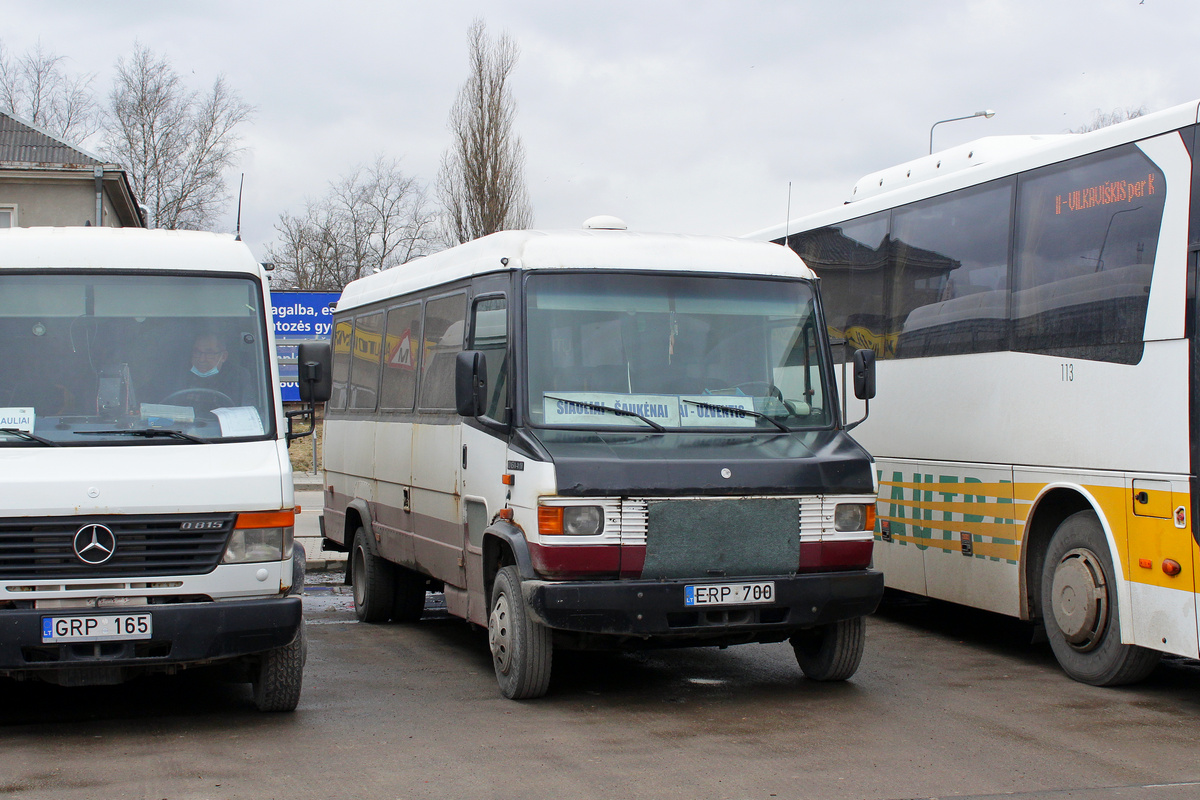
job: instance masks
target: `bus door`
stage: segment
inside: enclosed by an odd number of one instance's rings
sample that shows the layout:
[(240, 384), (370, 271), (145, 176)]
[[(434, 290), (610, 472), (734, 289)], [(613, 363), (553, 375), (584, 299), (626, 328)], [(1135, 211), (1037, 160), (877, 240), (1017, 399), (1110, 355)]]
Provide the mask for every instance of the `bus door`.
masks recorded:
[(421, 570), (447, 584), (447, 604), (451, 604), (457, 597), (451, 587), (465, 587), (464, 543), (460, 502), (462, 474), (462, 423), (455, 410), (454, 378), (456, 356), (462, 349), (466, 317), (466, 294), (460, 292), (425, 302), (421, 338), (421, 377), (418, 392), (418, 410), (412, 432), (412, 504), (415, 560)]
[[(507, 299), (503, 293), (476, 294), (471, 306), (468, 349), (482, 353), (486, 361), (487, 393), (484, 414), (478, 418), (463, 418), (462, 435), (462, 517), (464, 522), (467, 601), (466, 618), (481, 625), (487, 625), (488, 606), (483, 577), (483, 534), (490, 521), (507, 504), (508, 494), (524, 473), (509, 464), (507, 445), (511, 386), (509, 350)], [(486, 282), (490, 288), (498, 283), (502, 289), (507, 280), (491, 279)]]

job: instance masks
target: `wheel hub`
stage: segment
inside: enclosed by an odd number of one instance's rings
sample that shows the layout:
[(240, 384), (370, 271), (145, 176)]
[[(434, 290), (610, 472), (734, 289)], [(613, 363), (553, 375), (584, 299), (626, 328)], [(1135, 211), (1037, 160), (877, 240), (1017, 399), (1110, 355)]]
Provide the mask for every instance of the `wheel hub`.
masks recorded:
[(1055, 569), (1052, 585), (1052, 611), (1058, 627), (1070, 645), (1081, 652), (1093, 649), (1102, 639), (1109, 615), (1106, 580), (1098, 557), (1088, 549), (1076, 548), (1066, 553)]
[(489, 617), (488, 628), (489, 646), (498, 670), (503, 674), (507, 674), (509, 670), (511, 661), (511, 638), (509, 612), (509, 602), (506, 594), (501, 594), (497, 599)]

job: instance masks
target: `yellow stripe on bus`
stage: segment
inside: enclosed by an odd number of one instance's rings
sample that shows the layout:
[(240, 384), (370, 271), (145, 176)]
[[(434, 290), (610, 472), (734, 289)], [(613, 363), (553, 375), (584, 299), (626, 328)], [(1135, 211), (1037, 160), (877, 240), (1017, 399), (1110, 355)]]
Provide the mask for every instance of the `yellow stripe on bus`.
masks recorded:
[[(986, 502), (982, 503), (956, 502), (927, 502), (885, 498), (880, 500), (881, 503), (889, 503), (894, 506), (901, 506), (909, 508), (916, 508), (944, 513), (955, 513), (976, 516), (989, 517), (1012, 521), (1021, 524), (1025, 523), (1023, 513), (1028, 511), (1028, 506), (1024, 504)], [(1022, 516), (1017, 516), (1014, 512), (1022, 512)]]
[[(1020, 544), (1013, 544), (990, 542), (983, 542), (972, 540), (972, 554), (976, 556), (997, 558), (1015, 562), (1019, 559)], [(892, 538), (896, 541), (900, 541), (950, 552), (961, 552), (961, 541), (957, 539), (948, 539), (921, 537), (906, 535), (897, 535)]]

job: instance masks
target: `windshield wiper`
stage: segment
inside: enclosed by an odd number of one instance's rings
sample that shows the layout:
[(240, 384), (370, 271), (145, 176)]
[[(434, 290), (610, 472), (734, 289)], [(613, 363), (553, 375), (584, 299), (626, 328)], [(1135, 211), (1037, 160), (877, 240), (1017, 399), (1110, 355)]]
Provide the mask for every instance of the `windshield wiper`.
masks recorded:
[(738, 406), (726, 406), (680, 397), (681, 401), (687, 403), (710, 409), (724, 412), (735, 411), (750, 415), (756, 418), (763, 419), (769, 422), (785, 433), (790, 433), (791, 430), (775, 419), (764, 413), (753, 409), (749, 409)]
[(634, 417), (644, 422), (653, 428), (656, 432), (666, 432), (666, 428), (660, 424), (644, 416), (628, 410), (610, 407), (578, 400), (574, 400), (545, 394), (544, 397), (561, 402), (573, 403), (585, 408), (607, 412), (610, 412), (617, 415)]
[(144, 428), (142, 429), (126, 429), (91, 431), (75, 431), (75, 435), (116, 435), (137, 436), (147, 438), (174, 438), (195, 443), (208, 444), (211, 440), (182, 432), (177, 430), (164, 428)]
[(4, 433), (13, 435), (23, 440), (39, 443), (45, 446), (52, 446), (56, 447), (61, 446), (61, 443), (42, 437), (21, 429), (7, 427), (5, 428), (0, 428), (0, 433)]

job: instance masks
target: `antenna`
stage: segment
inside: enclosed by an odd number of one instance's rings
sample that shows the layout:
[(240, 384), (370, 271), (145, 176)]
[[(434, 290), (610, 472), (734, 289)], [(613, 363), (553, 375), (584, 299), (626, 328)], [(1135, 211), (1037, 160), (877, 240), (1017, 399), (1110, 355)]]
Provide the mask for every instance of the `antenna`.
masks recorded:
[(792, 181), (788, 182), (787, 208), (785, 222), (785, 237), (784, 244), (785, 248), (790, 246), (789, 240), (790, 234), (790, 206), (792, 187)]
[[(240, 223), (242, 203), (242, 192), (244, 184), (244, 173), (241, 173), (239, 184), (239, 191), (237, 212), (235, 241), (241, 241), (240, 230)], [(789, 203), (790, 201), (790, 183), (789, 185)]]

